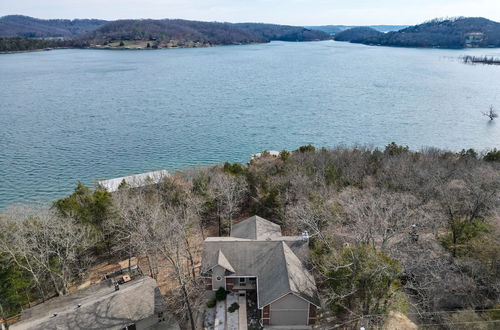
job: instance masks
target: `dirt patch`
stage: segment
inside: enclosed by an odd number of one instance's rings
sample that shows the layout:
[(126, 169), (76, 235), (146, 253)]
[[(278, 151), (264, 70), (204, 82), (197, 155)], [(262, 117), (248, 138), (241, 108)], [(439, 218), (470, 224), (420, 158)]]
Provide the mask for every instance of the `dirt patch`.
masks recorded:
[(382, 328), (384, 330), (416, 330), (419, 328), (414, 323), (403, 314), (402, 313), (396, 312), (391, 311), (385, 323)]

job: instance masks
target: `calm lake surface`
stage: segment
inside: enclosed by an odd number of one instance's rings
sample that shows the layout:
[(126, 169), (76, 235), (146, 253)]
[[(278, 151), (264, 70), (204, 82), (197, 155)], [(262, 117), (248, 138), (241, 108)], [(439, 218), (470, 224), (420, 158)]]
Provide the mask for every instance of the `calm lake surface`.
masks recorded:
[(418, 149), (429, 145), (459, 151), (463, 148), (489, 149), (500, 146), (500, 119), (492, 123), (480, 113), (493, 104), (500, 110), (500, 66), (465, 65), (456, 59), (464, 54), (500, 56), (500, 49), (449, 50), (387, 48), (326, 41), (311, 43), (292, 43), (276, 42), (258, 45), (148, 51), (68, 50), (0, 55), (0, 208), (12, 203), (33, 200), (50, 201), (71, 192), (77, 179), (89, 185), (99, 179), (110, 178), (164, 168), (174, 170), (194, 165), (231, 161), (246, 162), (253, 153), (263, 150), (293, 149), (309, 143), (319, 146), (351, 145), (358, 144), (382, 147), (392, 141)]

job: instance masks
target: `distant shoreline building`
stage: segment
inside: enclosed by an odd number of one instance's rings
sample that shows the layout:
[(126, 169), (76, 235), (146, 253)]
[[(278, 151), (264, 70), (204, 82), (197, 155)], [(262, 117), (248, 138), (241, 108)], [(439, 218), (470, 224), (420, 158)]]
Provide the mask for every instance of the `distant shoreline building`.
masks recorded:
[(139, 174), (122, 177), (111, 179), (98, 181), (98, 185), (105, 189), (109, 192), (113, 192), (117, 191), (122, 184), (126, 184), (132, 188), (137, 188), (141, 187), (155, 184), (159, 183), (163, 179), (172, 175), (166, 170), (160, 170)]
[(279, 157), (280, 155), (280, 151), (270, 150), (272, 151), (265, 151), (258, 153), (252, 155), (252, 160), (263, 157), (264, 156), (268, 156)]
[(465, 45), (467, 47), (479, 47), (479, 45), (483, 42), (484, 38), (484, 33), (480, 32), (474, 32), (466, 34)]

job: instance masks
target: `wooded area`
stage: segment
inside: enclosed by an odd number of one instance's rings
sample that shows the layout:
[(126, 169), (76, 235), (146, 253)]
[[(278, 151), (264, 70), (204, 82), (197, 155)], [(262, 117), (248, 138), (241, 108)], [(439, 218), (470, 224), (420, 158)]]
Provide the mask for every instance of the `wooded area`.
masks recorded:
[(465, 18), (461, 17), (453, 19), (437, 19), (418, 25), (413, 26), (397, 31), (382, 33), (371, 28), (354, 28), (336, 34), (334, 39), (340, 41), (346, 41), (371, 45), (375, 45), (405, 47), (430, 47), (453, 48), (476, 47), (500, 47), (500, 23), (483, 18)]
[(331, 39), (330, 35), (325, 32), (292, 26), (254, 23), (243, 23), (237, 24), (229, 23), (205, 22), (176, 19), (163, 19), (159, 20), (147, 19), (135, 19), (111, 21), (89, 20), (43, 20), (22, 16), (6, 16), (0, 18), (0, 51), (20, 51), (49, 48), (70, 47), (112, 46), (116, 41), (119, 48), (125, 45), (124, 41), (147, 41), (151, 48), (176, 47), (185, 47), (197, 44), (206, 46), (215, 45), (262, 43), (278, 40), (283, 41), (310, 41)]
[(147, 274), (156, 278), (167, 269), (172, 285), (165, 297), (176, 316), (191, 328), (194, 315), (204, 302), (200, 297), (203, 287), (199, 277), (200, 244), (207, 235), (227, 235), (232, 222), (256, 214), (280, 224), (284, 234), (297, 234), (308, 230), (315, 275), (324, 303), (323, 317), (319, 321), (325, 326), (343, 328), (382, 325), (390, 311), (400, 311), (418, 324), (435, 324), (444, 329), (471, 328), (469, 321), (483, 329), (495, 329), (500, 319), (500, 151), (494, 150), (481, 155), (471, 149), (457, 153), (429, 148), (416, 153), (391, 142), (384, 150), (364, 148), (316, 149), (312, 146), (304, 146), (293, 152), (282, 151), (277, 158), (266, 153), (245, 165), (227, 163), (223, 165), (182, 171), (156, 185), (132, 189), (125, 184), (114, 194), (79, 184), (71, 195), (54, 203), (50, 209), (31, 206), (11, 206), (0, 217), (0, 316), (10, 316), (29, 306), (29, 302), (42, 301), (54, 295), (63, 295), (85, 279), (93, 266), (100, 261), (137, 256), (148, 262)]

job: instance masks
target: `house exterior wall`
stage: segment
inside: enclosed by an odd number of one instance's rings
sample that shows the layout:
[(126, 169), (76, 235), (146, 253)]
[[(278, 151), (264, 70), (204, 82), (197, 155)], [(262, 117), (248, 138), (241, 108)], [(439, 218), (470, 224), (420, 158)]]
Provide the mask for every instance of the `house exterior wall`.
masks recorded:
[(205, 286), (205, 290), (212, 290), (212, 278), (210, 277), (207, 277), (203, 278), (203, 279)]
[(317, 308), (315, 305), (311, 304), (309, 304), (309, 314), (308, 325), (312, 325), (316, 324), (317, 316)]
[(298, 297), (293, 294), (289, 294), (270, 304), (270, 320), (269, 325), (273, 326), (274, 325), (278, 326), (285, 325), (308, 325), (309, 319), (309, 303), (303, 299)]
[(234, 291), (233, 288), (235, 279), (233, 278), (228, 278), (224, 279), (226, 280), (226, 290), (229, 291)]
[(226, 271), (223, 267), (219, 266), (215, 266), (212, 270), (212, 290), (216, 291), (217, 290), (221, 287), (226, 288), (225, 271)]
[(266, 305), (268, 306), (264, 306), (262, 310), (261, 309), (262, 313), (261, 319), (262, 317), (263, 325), (265, 325), (266, 326), (270, 324), (270, 305)]
[[(256, 277), (226, 277), (226, 289), (229, 291), (235, 292), (252, 290), (256, 290)], [(244, 279), (244, 283), (241, 282), (240, 279)]]

